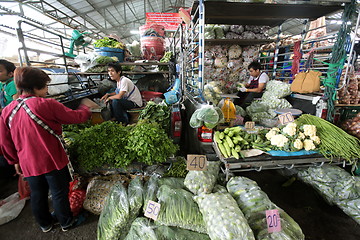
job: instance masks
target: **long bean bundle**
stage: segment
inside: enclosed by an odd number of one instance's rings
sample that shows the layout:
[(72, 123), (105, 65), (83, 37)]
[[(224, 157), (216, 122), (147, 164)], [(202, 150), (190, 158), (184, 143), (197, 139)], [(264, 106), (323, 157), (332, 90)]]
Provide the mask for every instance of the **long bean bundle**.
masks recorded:
[(317, 129), (317, 134), (320, 138), (321, 142), (319, 146), (319, 150), (321, 154), (330, 159), (336, 157), (343, 158), (351, 163), (355, 163), (360, 156), (360, 140), (357, 138), (348, 134), (343, 130), (331, 123), (325, 120), (315, 116), (307, 114), (304, 114), (295, 121), (300, 125), (307, 124), (311, 125), (315, 125)]

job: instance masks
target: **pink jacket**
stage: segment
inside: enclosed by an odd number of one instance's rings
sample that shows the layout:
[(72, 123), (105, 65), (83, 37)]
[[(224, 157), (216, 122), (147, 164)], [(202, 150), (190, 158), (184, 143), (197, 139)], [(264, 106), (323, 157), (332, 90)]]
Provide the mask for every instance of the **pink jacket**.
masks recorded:
[[(11, 129), (9, 129), (8, 120), (12, 111), (19, 102), (14, 101), (2, 110), (0, 121), (0, 145), (4, 156), (10, 164), (15, 164), (19, 163), (25, 177), (41, 175), (52, 171), (56, 169), (59, 170), (65, 167), (68, 163), (68, 159), (64, 150), (59, 140), (41, 127), (30, 118), (23, 108), (20, 108), (14, 117), (11, 124)], [(74, 124), (84, 122), (90, 118), (91, 114), (87, 106), (82, 105), (76, 110), (69, 109), (54, 99), (36, 97), (26, 101), (31, 111), (58, 134), (62, 135), (62, 124)], [(24, 95), (20, 98), (30, 97)]]

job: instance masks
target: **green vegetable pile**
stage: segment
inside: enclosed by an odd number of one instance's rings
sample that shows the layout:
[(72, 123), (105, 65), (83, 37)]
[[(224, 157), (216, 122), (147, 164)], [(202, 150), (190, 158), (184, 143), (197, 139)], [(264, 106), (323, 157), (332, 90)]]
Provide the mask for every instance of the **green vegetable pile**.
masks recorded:
[(170, 168), (163, 176), (166, 177), (182, 177), (184, 178), (188, 172), (189, 171), (185, 169), (187, 168), (185, 159), (182, 157), (177, 157), (175, 162), (173, 162)]
[(271, 151), (271, 143), (266, 139), (265, 135), (268, 130), (260, 130), (257, 134), (253, 133), (248, 133), (239, 127), (231, 127), (226, 129), (222, 132), (216, 131), (214, 135), (214, 140), (217, 144), (221, 153), (225, 158), (232, 157), (239, 159), (240, 157), (244, 158), (242, 154), (241, 155), (241, 150), (252, 149), (250, 148), (257, 149), (264, 151)]
[(141, 120), (147, 119), (149, 122), (158, 123), (167, 131), (171, 130), (170, 129), (170, 107), (165, 104), (157, 104), (153, 101), (149, 101), (145, 107), (140, 113), (138, 119)]
[[(170, 51), (167, 52), (166, 51), (164, 55), (160, 60), (161, 63), (166, 63), (170, 62), (171, 59), (173, 55), (174, 54)], [(169, 70), (168, 66), (164, 66), (160, 65), (159, 68), (160, 71), (167, 71)]]
[(113, 39), (107, 38), (109, 37), (104, 37), (103, 39), (99, 39), (95, 41), (93, 45), (98, 48), (103, 47), (115, 48), (124, 49), (125, 47), (125, 45), (124, 44)]
[(74, 141), (70, 148), (70, 153), (80, 168), (87, 170), (92, 170), (96, 168), (107, 166), (120, 168), (128, 166), (132, 161), (142, 162), (150, 165), (156, 163), (164, 162), (167, 158), (176, 153), (178, 146), (173, 144), (163, 129), (156, 123), (150, 123), (142, 121), (135, 126), (123, 126), (113, 122), (108, 121), (103, 123), (81, 131)]
[(315, 116), (307, 114), (302, 114), (296, 121), (297, 124), (307, 124), (316, 125), (317, 133), (321, 140), (319, 147), (319, 152), (327, 158), (343, 158), (349, 162), (352, 163), (356, 162), (360, 155), (360, 140), (355, 137), (350, 135), (340, 128), (329, 122), (325, 120)]

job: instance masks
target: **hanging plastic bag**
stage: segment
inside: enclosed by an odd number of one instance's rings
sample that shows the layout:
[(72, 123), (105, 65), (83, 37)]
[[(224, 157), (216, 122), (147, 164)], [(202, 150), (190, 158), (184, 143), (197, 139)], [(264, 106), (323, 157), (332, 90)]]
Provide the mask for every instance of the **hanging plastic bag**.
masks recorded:
[(79, 182), (79, 180), (77, 179), (73, 179), (75, 180), (70, 183), (68, 198), (69, 196), (69, 199), (71, 211), (73, 214), (73, 216), (77, 216), (80, 212), (83, 206), (86, 196), (86, 190), (78, 188)]
[(18, 183), (18, 192), (20, 196), (20, 199), (22, 199), (30, 197), (31, 192), (30, 187), (28, 182), (24, 180), (24, 176), (21, 174), (20, 176), (19, 174)]
[(4, 224), (16, 218), (20, 213), (24, 207), (27, 198), (20, 199), (19, 193), (16, 192), (3, 200), (0, 201), (0, 225)]

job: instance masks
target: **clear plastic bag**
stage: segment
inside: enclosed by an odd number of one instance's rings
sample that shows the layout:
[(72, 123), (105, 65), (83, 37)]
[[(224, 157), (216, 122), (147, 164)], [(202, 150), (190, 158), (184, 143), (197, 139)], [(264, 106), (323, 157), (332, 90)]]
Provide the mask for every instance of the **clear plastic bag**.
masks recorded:
[[(249, 224), (255, 235), (256, 239), (273, 239), (286, 240), (295, 239), (299, 240), (306, 239), (298, 224), (287, 214), (281, 209), (271, 202), (266, 193), (262, 191), (255, 181), (252, 180), (245, 177), (232, 177), (227, 184), (227, 188), (229, 192), (235, 199), (238, 205), (243, 212)], [(278, 209), (281, 219), (282, 232), (274, 234), (267, 231), (267, 227), (265, 210)], [(277, 238), (271, 238), (275, 236)]]
[(125, 239), (126, 240), (140, 240), (138, 239), (147, 240), (158, 240), (154, 230), (154, 226), (150, 219), (149, 219), (141, 217), (140, 218), (136, 218), (131, 225), (131, 226), (130, 230)]
[(204, 219), (207, 229), (208, 234), (211, 239), (232, 240), (232, 239), (255, 240), (253, 233), (248, 224), (243, 214), (237, 205), (235, 200), (231, 196), (229, 193), (212, 193), (210, 194), (202, 194), (198, 196), (194, 197), (199, 206), (200, 210), (203, 215)]
[(160, 211), (157, 220), (157, 222), (163, 225), (169, 226), (173, 226), (182, 228), (203, 233), (206, 233), (205, 225), (202, 216), (196, 203), (193, 199), (193, 194), (183, 189), (179, 189), (173, 188), (167, 185), (162, 185), (159, 189), (157, 195), (158, 201), (161, 205)]
[(184, 183), (187, 189), (189, 189), (193, 194), (197, 195), (201, 193), (211, 193), (214, 187), (218, 177), (220, 162), (218, 161), (208, 161), (207, 170), (205, 171), (189, 171), (185, 178)]
[(143, 194), (144, 190), (143, 185), (141, 178), (137, 175), (129, 184), (128, 189), (129, 209), (130, 210), (129, 215), (130, 221), (133, 221), (138, 215), (140, 210), (143, 205)]
[(143, 212), (145, 213), (148, 203), (149, 200), (153, 201), (157, 201), (156, 194), (158, 190), (158, 181), (159, 177), (155, 174), (150, 177), (150, 178), (145, 184), (144, 191), (144, 195), (143, 200), (144, 198)]
[(180, 189), (185, 187), (184, 184), (184, 178), (168, 177), (164, 177), (166, 178), (161, 178), (158, 180), (159, 186), (166, 185), (170, 186), (172, 188), (178, 188)]
[(127, 228), (129, 220), (129, 208), (130, 208), (126, 189), (125, 189), (121, 183), (116, 183), (111, 190), (109, 194), (106, 198), (103, 211), (101, 212), (100, 217), (98, 222), (97, 235), (97, 240), (112, 240), (123, 239), (126, 235), (126, 231), (123, 230)]
[(17, 192), (0, 201), (0, 225), (4, 224), (16, 218), (20, 213), (24, 207), (26, 202), (27, 198), (20, 199), (19, 193)]

